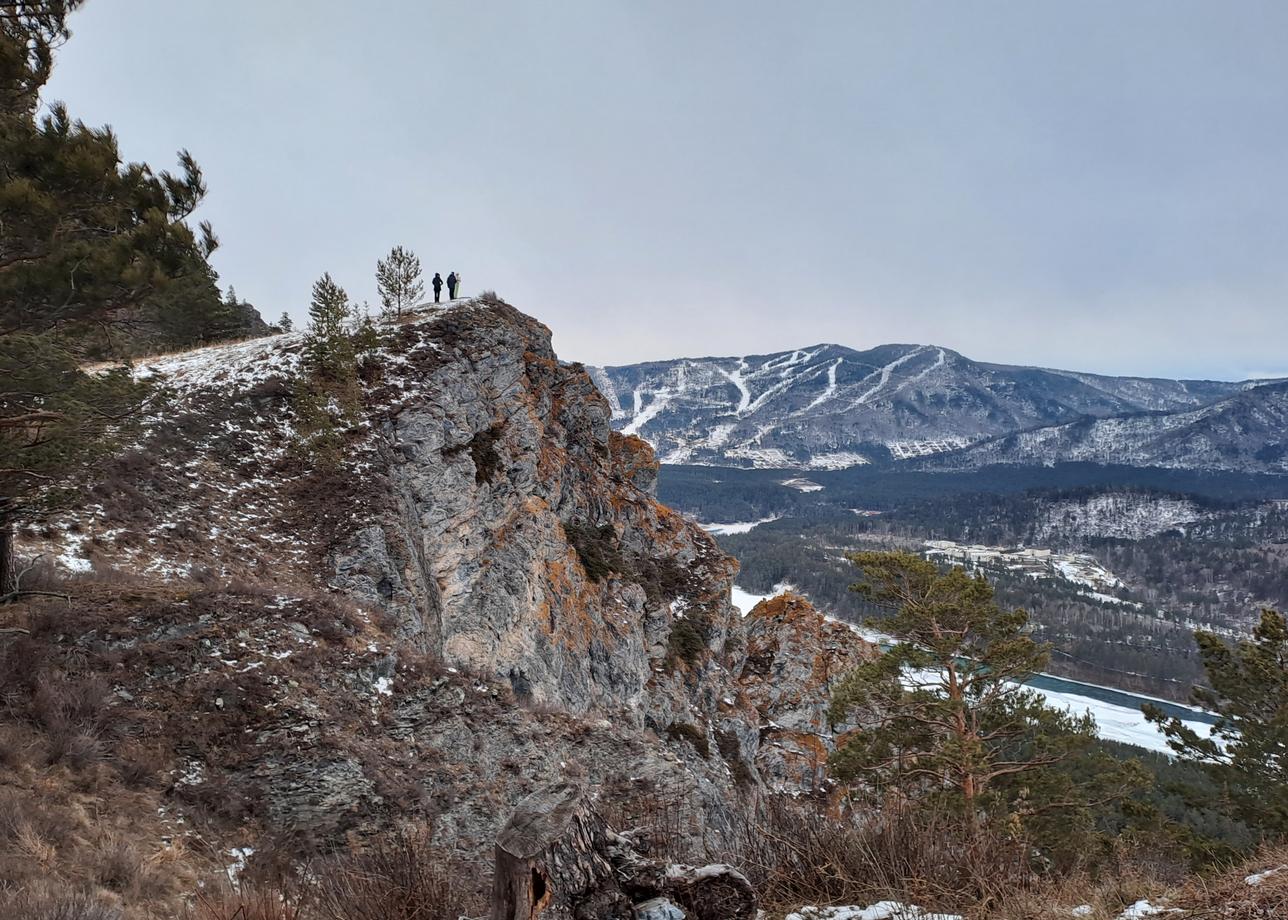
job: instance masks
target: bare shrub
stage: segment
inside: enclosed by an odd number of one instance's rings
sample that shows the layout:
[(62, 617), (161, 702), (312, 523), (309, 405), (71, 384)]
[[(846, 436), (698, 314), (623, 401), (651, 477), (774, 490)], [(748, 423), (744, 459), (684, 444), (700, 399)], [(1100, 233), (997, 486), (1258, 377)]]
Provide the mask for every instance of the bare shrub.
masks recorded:
[(186, 912), (185, 920), (310, 920), (314, 916), (309, 910), (308, 898), (304, 888), (297, 886), (282, 887), (262, 884), (223, 885), (198, 892), (195, 905)]
[(158, 786), (166, 779), (170, 766), (170, 759), (162, 749), (137, 743), (126, 743), (118, 753), (115, 767), (122, 782), (130, 789), (142, 789)]
[(9, 725), (0, 725), (0, 770), (12, 773), (17, 771), (28, 763), (32, 742), (29, 736), (17, 726)]
[(776, 800), (768, 804), (760, 820), (748, 822), (734, 831), (730, 852), (710, 854), (740, 867), (747, 874), (766, 908), (791, 909), (803, 904), (852, 904), (891, 898), (929, 906), (952, 907), (967, 903), (991, 903), (1003, 893), (1030, 887), (1035, 878), (1028, 864), (1028, 850), (1022, 842), (984, 831), (971, 835), (954, 816), (920, 810), (894, 809), (861, 822), (801, 803)]
[(0, 893), (0, 914), (8, 920), (123, 920), (124, 915), (119, 908), (101, 901), (85, 893), (63, 891), (51, 886), (24, 890), (7, 900)]
[(700, 822), (693, 790), (688, 784), (678, 782), (662, 786), (650, 778), (615, 776), (606, 778), (595, 808), (613, 830), (629, 834), (636, 847), (647, 854), (673, 862), (685, 863), (702, 861), (705, 857), (698, 835)]
[(461, 865), (447, 853), (432, 846), (427, 831), (402, 831), (383, 837), (370, 848), (360, 853), (333, 858), (314, 867), (317, 883), (317, 913), (325, 920), (455, 920), (462, 916), (477, 915), (482, 909), (481, 892), (466, 892), (462, 879), (477, 878), (478, 873)]
[(137, 839), (115, 831), (100, 831), (95, 834), (83, 856), (83, 862), (90, 880), (99, 888), (118, 896), (129, 905), (149, 902), (153, 896), (160, 894), (165, 886), (164, 872), (158, 867), (156, 858), (146, 855)]

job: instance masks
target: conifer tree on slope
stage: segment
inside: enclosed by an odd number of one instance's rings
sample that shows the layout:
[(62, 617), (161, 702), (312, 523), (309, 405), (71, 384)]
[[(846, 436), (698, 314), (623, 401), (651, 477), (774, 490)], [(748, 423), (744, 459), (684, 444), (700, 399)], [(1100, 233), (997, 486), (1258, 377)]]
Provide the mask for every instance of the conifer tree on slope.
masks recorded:
[(400, 246), (395, 246), (386, 259), (378, 260), (376, 273), (378, 293), (385, 312), (400, 316), (404, 310), (415, 306), (423, 298), (424, 292), (420, 261), (416, 255)]
[(1179, 761), (1197, 764), (1211, 775), (1231, 811), (1250, 826), (1278, 839), (1288, 837), (1288, 623), (1281, 613), (1266, 608), (1251, 638), (1232, 643), (1213, 633), (1200, 631), (1194, 634), (1210, 687), (1196, 687), (1192, 695), (1196, 703), (1219, 714), (1220, 718), (1206, 737), (1151, 705), (1143, 707), (1146, 717), (1162, 729)]
[(75, 474), (104, 450), (126, 422), (143, 393), (122, 370), (93, 377), (83, 374), (74, 344), (78, 330), (111, 324), (122, 311), (135, 308), (208, 255), (218, 243), (206, 223), (195, 234), (186, 222), (207, 191), (197, 164), (186, 151), (179, 154), (180, 173), (154, 172), (145, 164), (122, 165), (115, 134), (72, 120), (63, 104), (52, 103), (43, 117), (36, 117), (40, 92), (51, 74), (54, 52), (70, 35), (65, 19), (81, 0), (16, 0), (0, 8), (0, 213), (4, 214), (0, 245), (0, 497), (0, 598), (12, 597), (17, 589), (12, 540), (14, 526), (48, 509), (53, 499), (70, 496)]
[(318, 470), (335, 470), (342, 459), (344, 444), (343, 432), (344, 422), (360, 399), (357, 374), (357, 355), (349, 327), (352, 314), (347, 294), (327, 273), (316, 281), (313, 288), (303, 352), (302, 371), (297, 378), (293, 400), (297, 445)]
[[(1020, 683), (1044, 667), (1049, 650), (1029, 637), (1025, 611), (1000, 609), (986, 580), (956, 567), (942, 573), (934, 563), (907, 553), (864, 552), (848, 556), (864, 576), (852, 589), (895, 614), (870, 624), (897, 640), (890, 649), (843, 677), (834, 694), (830, 714), (835, 725), (854, 721), (859, 726), (830, 758), (833, 774), (880, 798), (908, 802), (938, 802), (961, 815), (968, 829), (978, 831), (984, 821), (1020, 822), (1034, 833), (1059, 810), (1067, 824), (1072, 813), (1126, 794), (1140, 779), (1135, 765), (1109, 764), (1107, 757), (1099, 770), (1064, 770), (1067, 760), (1089, 756), (1096, 740), (1094, 719), (1075, 717), (1052, 708)], [(1093, 783), (1074, 777), (1095, 776)]]
[(306, 368), (313, 379), (324, 386), (328, 384), (342, 384), (352, 379), (354, 372), (355, 354), (347, 329), (351, 314), (347, 293), (326, 273), (314, 284), (309, 312), (309, 326), (304, 348)]

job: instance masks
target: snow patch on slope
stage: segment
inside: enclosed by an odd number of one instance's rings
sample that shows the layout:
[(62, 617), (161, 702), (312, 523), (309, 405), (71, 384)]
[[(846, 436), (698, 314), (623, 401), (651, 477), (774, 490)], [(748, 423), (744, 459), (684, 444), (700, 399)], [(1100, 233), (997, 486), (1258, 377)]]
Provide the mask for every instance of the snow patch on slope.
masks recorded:
[(1103, 537), (1137, 540), (1174, 530), (1183, 530), (1186, 525), (1202, 520), (1205, 516), (1195, 503), (1189, 500), (1132, 493), (1103, 493), (1086, 498), (1053, 502), (1042, 508), (1035, 526), (1035, 537), (1041, 540), (1064, 536), (1087, 537)]
[(805, 466), (809, 469), (822, 470), (839, 470), (868, 464), (869, 460), (864, 456), (855, 452), (840, 451), (813, 455)]
[(808, 411), (834, 398), (837, 391), (837, 371), (844, 359), (838, 357), (827, 369), (827, 384), (823, 393), (808, 404), (803, 411)]
[(773, 515), (752, 522), (716, 523), (701, 524), (704, 530), (714, 535), (723, 536), (747, 533), (759, 525), (779, 520), (780, 515)]
[(853, 408), (865, 404), (888, 384), (894, 370), (928, 350), (926, 346), (921, 346), (882, 367), (877, 373), (880, 375), (877, 384), (859, 395), (850, 406)]

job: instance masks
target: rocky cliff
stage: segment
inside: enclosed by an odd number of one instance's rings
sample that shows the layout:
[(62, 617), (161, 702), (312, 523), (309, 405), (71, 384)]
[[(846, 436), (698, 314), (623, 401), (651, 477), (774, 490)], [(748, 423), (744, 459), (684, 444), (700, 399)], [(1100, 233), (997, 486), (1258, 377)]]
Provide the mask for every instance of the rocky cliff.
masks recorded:
[(828, 720), (828, 706), (834, 684), (876, 651), (875, 647), (857, 638), (851, 626), (824, 619), (803, 596), (787, 593), (759, 602), (747, 616), (747, 652), (738, 683), (755, 707), (761, 723), (761, 741), (755, 756), (760, 775), (778, 789), (790, 792), (825, 789), (827, 756), (833, 751), (833, 730), (844, 731), (853, 726), (831, 726)]
[[(110, 717), (122, 731), (144, 733), (169, 777), (156, 802), (168, 835), (186, 835), (197, 824), (238, 847), (282, 830), (320, 842), (368, 832), (393, 818), (432, 817), (438, 837), (465, 853), (483, 853), (516, 798), (563, 773), (586, 774), (620, 824), (666, 816), (672, 831), (692, 843), (718, 838), (771, 789), (813, 790), (829, 732), (821, 717), (833, 676), (868, 650), (849, 630), (828, 626), (801, 598), (744, 620), (728, 600), (736, 564), (699, 528), (654, 499), (657, 461), (641, 439), (611, 430), (611, 410), (583, 367), (558, 362), (544, 325), (490, 298), (418, 313), (385, 328), (384, 345), (362, 359), (361, 411), (337, 417), (344, 449), (338, 467), (319, 467), (298, 445), (291, 399), (303, 339), (291, 334), (144, 363), (139, 370), (160, 384), (142, 440), (105, 467), (88, 504), (24, 538), (25, 551), (48, 553), (105, 602), (64, 615), (58, 637), (39, 651), (54, 669), (73, 657), (89, 679), (111, 683)], [(7, 653), (35, 655), (29, 636)]]

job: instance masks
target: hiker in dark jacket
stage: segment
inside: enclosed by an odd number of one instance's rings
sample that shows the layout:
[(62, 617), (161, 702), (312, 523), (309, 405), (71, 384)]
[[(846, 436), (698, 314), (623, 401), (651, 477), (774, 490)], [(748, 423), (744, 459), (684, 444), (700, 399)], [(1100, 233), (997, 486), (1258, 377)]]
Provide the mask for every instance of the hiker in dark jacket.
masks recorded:
[(434, 303), (440, 303), (440, 294), (443, 284), (443, 280), (438, 272), (436, 272), (431, 282), (434, 294)]
[(454, 300), (457, 295), (457, 288), (458, 282), (456, 273), (454, 272), (448, 274), (446, 281), (450, 300)]

